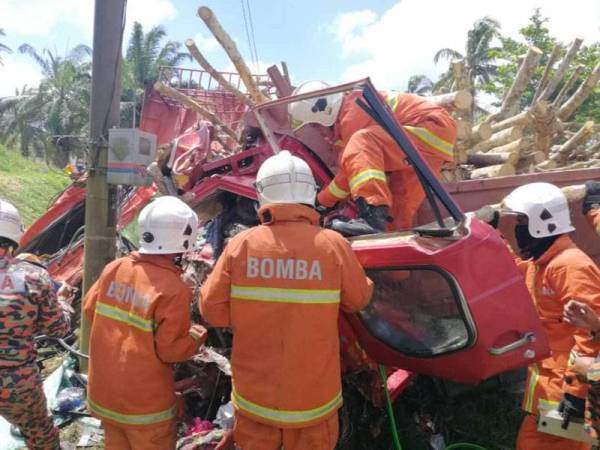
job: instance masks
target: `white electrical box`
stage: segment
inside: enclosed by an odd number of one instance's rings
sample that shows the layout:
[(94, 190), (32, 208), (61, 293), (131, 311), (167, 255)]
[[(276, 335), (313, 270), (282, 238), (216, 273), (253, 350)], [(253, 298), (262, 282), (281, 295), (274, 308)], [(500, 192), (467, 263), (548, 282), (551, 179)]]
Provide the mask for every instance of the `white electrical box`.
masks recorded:
[(149, 185), (153, 182), (146, 170), (147, 166), (154, 160), (157, 146), (157, 139), (156, 135), (131, 128), (113, 128), (109, 130), (109, 143), (107, 173), (107, 182), (111, 184), (136, 185)]

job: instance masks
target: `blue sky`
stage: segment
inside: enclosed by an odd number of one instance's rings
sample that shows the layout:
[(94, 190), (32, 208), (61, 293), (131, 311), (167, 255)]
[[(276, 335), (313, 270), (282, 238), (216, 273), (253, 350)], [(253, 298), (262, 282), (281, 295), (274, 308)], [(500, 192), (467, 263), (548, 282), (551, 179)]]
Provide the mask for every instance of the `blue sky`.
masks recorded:
[[(278, 0), (249, 0), (253, 22), (260, 69), (283, 60), (287, 61), (293, 80), (297, 83), (306, 79), (321, 79), (332, 82), (360, 78), (369, 74), (379, 87), (403, 89), (410, 75), (422, 72), (434, 78), (447, 67), (433, 64), (433, 53), (442, 46), (462, 50), (468, 29), (478, 18), (489, 15), (499, 20), (505, 33), (515, 36), (537, 5), (541, 6), (543, 14), (550, 17), (550, 29), (556, 37), (567, 42), (578, 36), (582, 36), (587, 44), (600, 39), (600, 1), (584, 0), (432, 0)], [(0, 0), (0, 28), (4, 28), (7, 35), (3, 42), (15, 50), (22, 43), (27, 42), (39, 49), (46, 47), (64, 53), (65, 49), (80, 43), (91, 44), (93, 29), (93, 0)], [(201, 2), (186, 0), (128, 0), (128, 32), (134, 20), (140, 21), (146, 28), (156, 25), (164, 25), (170, 39), (181, 41), (193, 37), (207, 58), (216, 68), (229, 69), (233, 66), (196, 14), (197, 8), (203, 4), (212, 8), (224, 27), (236, 41), (240, 50), (252, 68), (244, 25), (241, 0), (205, 0)], [(40, 74), (34, 63), (23, 54), (2, 55), (6, 65), (0, 68), (0, 95), (10, 95), (17, 86), (36, 84)]]

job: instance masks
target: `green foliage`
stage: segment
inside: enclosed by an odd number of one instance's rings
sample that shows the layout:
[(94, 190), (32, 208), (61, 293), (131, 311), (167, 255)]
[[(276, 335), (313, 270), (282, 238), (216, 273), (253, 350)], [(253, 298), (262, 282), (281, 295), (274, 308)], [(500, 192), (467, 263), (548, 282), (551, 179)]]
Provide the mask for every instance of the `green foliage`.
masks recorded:
[(28, 226), (45, 212), (51, 200), (70, 183), (70, 179), (60, 170), (49, 167), (45, 164), (37, 162), (24, 158), (15, 150), (0, 144), (0, 198), (8, 200), (17, 206), (23, 218), (24, 224)]
[[(12, 53), (12, 51), (9, 47), (4, 44), (0, 43), (0, 66), (3, 65), (3, 61), (1, 55), (1, 53)], [(0, 28), (0, 37), (2, 37), (6, 36), (4, 29)]]
[(425, 75), (415, 75), (411, 76), (408, 82), (408, 87), (407, 92), (413, 93), (421, 95), (425, 95), (431, 92), (433, 88), (433, 82)]
[[(166, 31), (160, 26), (154, 27), (145, 34), (141, 24), (135, 21), (122, 66), (122, 86), (121, 101), (136, 102), (139, 110), (139, 101), (144, 92), (145, 84), (157, 80), (161, 66), (178, 66), (184, 61), (192, 59), (188, 52), (180, 52), (181, 43), (172, 41), (162, 42), (166, 37)], [(130, 122), (131, 112), (129, 107), (129, 113), (123, 118), (125, 123)]]

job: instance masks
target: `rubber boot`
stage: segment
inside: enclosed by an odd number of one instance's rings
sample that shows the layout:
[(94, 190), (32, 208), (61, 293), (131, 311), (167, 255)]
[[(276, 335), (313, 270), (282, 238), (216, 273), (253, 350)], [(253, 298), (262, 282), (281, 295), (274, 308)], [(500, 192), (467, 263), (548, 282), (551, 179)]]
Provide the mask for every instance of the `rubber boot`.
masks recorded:
[(356, 203), (359, 210), (358, 218), (345, 221), (339, 218), (332, 220), (331, 228), (345, 236), (357, 236), (371, 234), (381, 233), (385, 231), (385, 225), (388, 220), (388, 214), (389, 208), (386, 206), (376, 206), (370, 205), (362, 198), (357, 198)]

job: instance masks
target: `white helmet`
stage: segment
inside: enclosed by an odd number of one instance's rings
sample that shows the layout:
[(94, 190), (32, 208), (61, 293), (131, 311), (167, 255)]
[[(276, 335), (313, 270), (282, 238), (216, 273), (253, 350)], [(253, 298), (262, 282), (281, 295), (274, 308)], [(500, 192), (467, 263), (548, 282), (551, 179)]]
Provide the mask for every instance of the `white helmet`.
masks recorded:
[(23, 227), (20, 215), (18, 211), (14, 205), (4, 200), (0, 200), (0, 237), (11, 240), (18, 244), (23, 234)]
[(540, 238), (568, 233), (576, 229), (571, 224), (568, 201), (561, 189), (554, 185), (549, 183), (538, 182), (523, 185), (514, 190), (507, 196), (503, 202), (503, 209), (509, 211), (526, 215), (528, 218), (528, 229), (531, 236), (535, 238)]
[[(307, 124), (314, 123), (327, 127), (332, 126), (335, 122), (339, 113), (342, 103), (343, 97), (342, 93), (331, 94), (294, 102), (288, 105), (288, 110), (292, 130), (295, 131)], [(323, 89), (330, 86), (323, 81), (307, 81), (298, 86), (291, 95), (298, 95)]]
[(156, 199), (142, 209), (138, 222), (140, 248), (139, 252), (143, 254), (172, 254), (183, 253), (192, 249), (196, 241), (198, 230), (198, 218), (195, 212), (186, 204), (175, 196), (163, 196)]
[(315, 180), (311, 170), (307, 163), (300, 158), (292, 155), (286, 149), (270, 157), (262, 163), (258, 171), (256, 181), (256, 189), (260, 204), (263, 205), (269, 203), (299, 203), (314, 206), (317, 188)]

